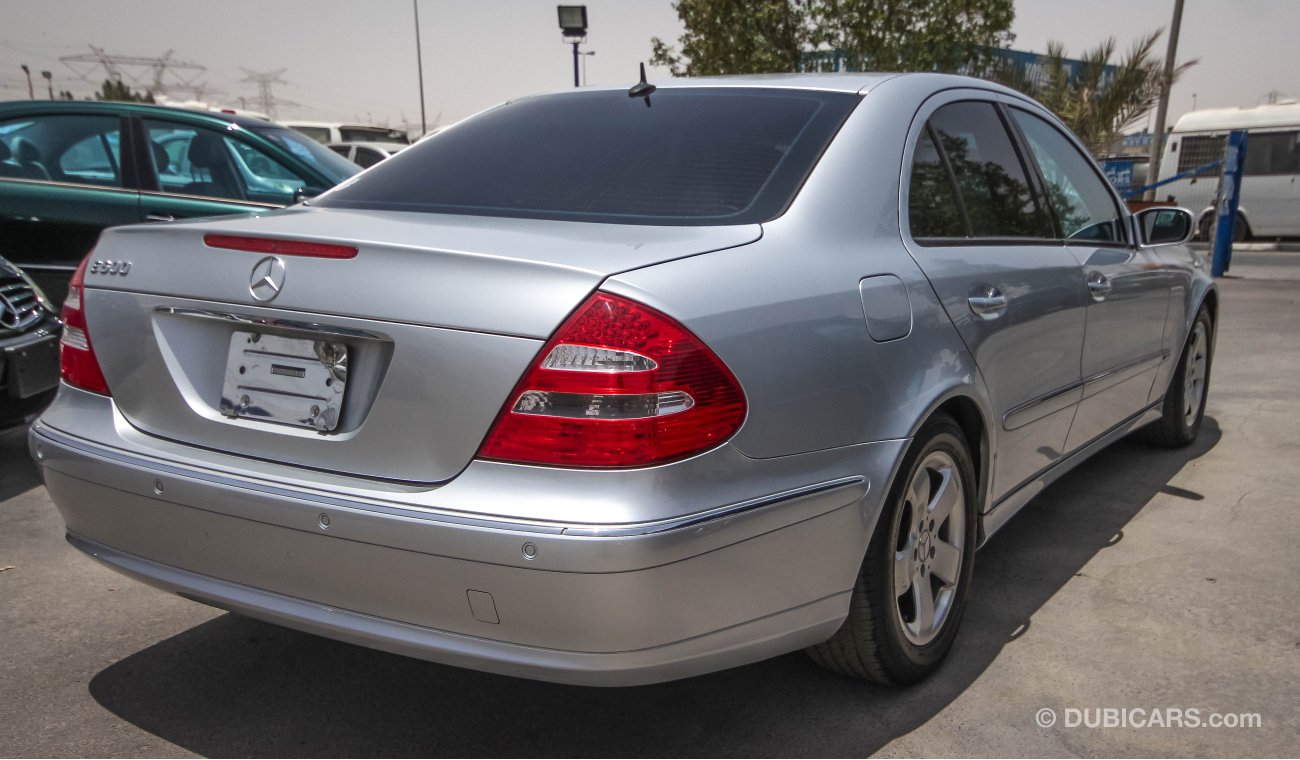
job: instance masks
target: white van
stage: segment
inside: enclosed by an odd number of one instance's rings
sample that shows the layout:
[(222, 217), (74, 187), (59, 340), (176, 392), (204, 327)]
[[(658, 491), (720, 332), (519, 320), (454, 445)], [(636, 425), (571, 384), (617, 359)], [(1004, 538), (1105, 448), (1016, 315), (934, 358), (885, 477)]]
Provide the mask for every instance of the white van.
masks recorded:
[[(1248, 236), (1271, 237), (1300, 236), (1300, 185), (1296, 182), (1300, 171), (1300, 104), (1292, 102), (1244, 108), (1211, 109), (1189, 112), (1177, 121), (1167, 142), (1160, 172), (1163, 180), (1223, 157), (1227, 133), (1232, 130), (1246, 129), (1248, 136), (1237, 228), (1238, 240)], [(1203, 210), (1198, 229), (1207, 230), (1210, 221), (1219, 168), (1215, 168), (1170, 184), (1157, 191), (1159, 196), (1171, 195), (1180, 206)]]
[(386, 127), (329, 122), (293, 121), (280, 121), (282, 125), (295, 130), (323, 144), (346, 142), (382, 142), (409, 145), (411, 141), (405, 130)]

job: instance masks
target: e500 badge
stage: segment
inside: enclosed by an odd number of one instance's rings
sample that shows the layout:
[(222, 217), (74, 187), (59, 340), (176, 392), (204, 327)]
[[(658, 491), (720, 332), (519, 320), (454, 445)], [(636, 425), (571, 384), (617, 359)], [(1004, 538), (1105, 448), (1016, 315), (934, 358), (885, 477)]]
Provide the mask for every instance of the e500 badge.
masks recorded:
[(95, 274), (127, 276), (131, 267), (131, 261), (96, 260), (91, 262), (88, 271), (89, 274)]

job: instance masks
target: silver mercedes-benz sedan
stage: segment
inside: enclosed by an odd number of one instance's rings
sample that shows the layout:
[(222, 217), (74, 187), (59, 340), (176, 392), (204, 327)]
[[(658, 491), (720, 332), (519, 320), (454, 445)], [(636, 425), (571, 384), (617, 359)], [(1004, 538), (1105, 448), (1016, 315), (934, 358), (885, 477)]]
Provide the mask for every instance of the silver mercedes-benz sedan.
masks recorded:
[(905, 685), (934, 671), (952, 645), (971, 587), (976, 549), (1043, 487), (1101, 447), (1136, 429), (1158, 445), (1188, 445), (1198, 433), (1206, 399), (1218, 298), (1200, 255), (1186, 247), (1192, 219), (1184, 209), (1151, 209), (1132, 217), (1079, 143), (1047, 110), (1008, 89), (954, 76), (859, 74), (704, 79), (523, 97), (458, 124), (301, 206), (254, 216), (109, 229), (75, 276), (64, 310), (61, 392), (29, 437), (72, 544), (122, 573), (197, 601), (310, 632), (453, 665), (559, 682), (624, 686), (680, 678), (806, 648), (818, 663), (845, 674)]

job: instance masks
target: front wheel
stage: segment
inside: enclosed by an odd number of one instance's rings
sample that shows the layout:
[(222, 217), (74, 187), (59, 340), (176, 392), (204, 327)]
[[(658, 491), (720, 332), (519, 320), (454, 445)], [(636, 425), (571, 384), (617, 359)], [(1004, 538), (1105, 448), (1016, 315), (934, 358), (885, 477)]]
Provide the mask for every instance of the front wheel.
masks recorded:
[(808, 650), (811, 657), (823, 667), (848, 676), (901, 685), (915, 683), (934, 671), (952, 646), (971, 584), (976, 536), (976, 486), (973, 464), (961, 430), (951, 418), (938, 416), (928, 422), (917, 435), (892, 486), (853, 590), (848, 617), (831, 639)]
[(1172, 448), (1189, 446), (1196, 438), (1202, 425), (1207, 398), (1213, 353), (1213, 323), (1206, 308), (1202, 305), (1192, 326), (1164, 400), (1161, 418), (1141, 430), (1141, 437), (1148, 442)]

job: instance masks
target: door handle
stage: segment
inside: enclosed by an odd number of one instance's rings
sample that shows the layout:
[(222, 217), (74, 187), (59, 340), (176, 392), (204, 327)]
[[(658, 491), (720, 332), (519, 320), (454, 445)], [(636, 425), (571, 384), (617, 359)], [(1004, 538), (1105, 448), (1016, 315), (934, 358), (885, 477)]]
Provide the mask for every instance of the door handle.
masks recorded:
[(1105, 300), (1111, 292), (1112, 286), (1110, 282), (1103, 273), (1097, 271), (1089, 272), (1087, 286), (1092, 299), (1099, 302)]
[(148, 214), (145, 218), (146, 221), (153, 222), (168, 222), (175, 221), (175, 217), (173, 215), (165, 214)]
[(984, 320), (990, 320), (998, 318), (1007, 310), (1008, 300), (996, 287), (989, 285), (981, 285), (976, 288), (968, 298), (968, 306), (974, 314)]

